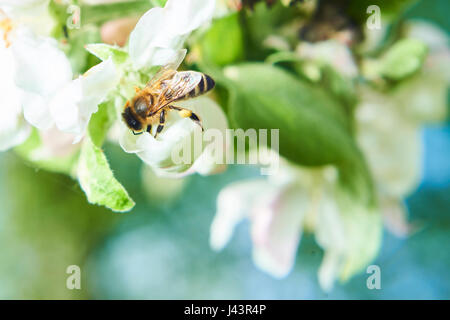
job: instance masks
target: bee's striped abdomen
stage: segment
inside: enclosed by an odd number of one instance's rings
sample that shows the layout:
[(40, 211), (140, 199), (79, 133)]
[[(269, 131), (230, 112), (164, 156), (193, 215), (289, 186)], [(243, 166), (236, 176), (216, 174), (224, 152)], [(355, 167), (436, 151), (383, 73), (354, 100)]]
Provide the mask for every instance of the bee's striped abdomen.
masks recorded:
[(190, 91), (184, 98), (191, 98), (196, 97), (205, 93), (213, 89), (215, 85), (214, 81), (211, 77), (207, 75), (202, 73), (202, 77), (200, 81), (195, 88)]

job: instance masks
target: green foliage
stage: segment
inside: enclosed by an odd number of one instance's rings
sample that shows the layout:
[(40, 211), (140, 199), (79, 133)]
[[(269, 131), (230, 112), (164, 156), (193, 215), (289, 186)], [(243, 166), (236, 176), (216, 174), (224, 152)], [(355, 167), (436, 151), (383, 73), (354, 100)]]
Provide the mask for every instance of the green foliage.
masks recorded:
[(418, 0), (391, 0), (387, 1), (383, 0), (350, 0), (346, 7), (347, 13), (354, 19), (360, 23), (364, 23), (369, 15), (365, 14), (368, 7), (372, 5), (376, 5), (380, 7), (381, 13), (383, 19), (395, 19), (401, 14), (412, 4)]
[(204, 59), (208, 62), (221, 66), (233, 63), (239, 61), (243, 56), (243, 36), (242, 29), (239, 22), (239, 17), (238, 12), (219, 19), (215, 20), (211, 27), (205, 35), (200, 44), (201, 51)]
[(252, 12), (246, 11), (248, 12), (243, 13), (243, 26), (246, 46), (245, 50), (246, 60), (260, 60), (265, 58), (271, 51), (262, 45), (269, 35), (273, 35), (275, 30), (292, 20), (292, 19), (300, 17), (295, 7), (289, 8), (277, 3), (269, 8), (263, 3), (258, 3)]
[(77, 174), (81, 187), (86, 194), (88, 201), (93, 204), (103, 205), (117, 212), (125, 212), (131, 210), (134, 206), (134, 202), (130, 197), (124, 188), (114, 177), (103, 151), (93, 143), (89, 136), (84, 139), (77, 170)]
[(357, 96), (355, 86), (352, 80), (344, 76), (329, 66), (326, 65), (321, 68), (321, 77), (320, 84), (335, 98), (340, 102), (348, 116), (352, 116), (353, 109), (355, 108), (357, 101)]
[(279, 149), (281, 155), (297, 164), (309, 166), (320, 166), (330, 164), (334, 164), (339, 168), (341, 181), (345, 185), (365, 203), (373, 203), (372, 182), (363, 158), (351, 133), (351, 123), (340, 105), (328, 95), (326, 91), (319, 87), (314, 86), (298, 79), (279, 68), (270, 65), (259, 63), (249, 63), (226, 68), (225, 75), (232, 81), (230, 85), (231, 95), (228, 110), (231, 123), (236, 127), (247, 129), (279, 129), (280, 144)]
[(106, 137), (108, 130), (112, 125), (116, 119), (115, 103), (121, 103), (121, 98), (114, 100), (110, 100), (99, 105), (99, 109), (92, 117), (89, 123), (87, 134), (83, 142), (77, 170), (77, 174), (80, 184), (86, 195), (89, 202), (95, 204), (103, 205), (114, 211), (123, 212), (131, 210), (134, 206), (134, 202), (130, 197), (125, 189), (115, 178), (101, 147)]
[[(148, 0), (133, 0), (121, 2), (92, 5), (86, 4), (81, 6), (81, 25), (94, 24), (101, 24), (105, 22), (123, 17), (132, 16), (134, 15), (138, 16), (144, 13), (152, 7), (152, 3)], [(154, 1), (159, 3), (163, 1)]]
[(385, 77), (392, 80), (400, 80), (413, 74), (419, 70), (422, 66), (428, 51), (426, 45), (419, 40), (411, 39), (403, 39), (395, 43), (383, 56), (380, 61), (380, 73)]

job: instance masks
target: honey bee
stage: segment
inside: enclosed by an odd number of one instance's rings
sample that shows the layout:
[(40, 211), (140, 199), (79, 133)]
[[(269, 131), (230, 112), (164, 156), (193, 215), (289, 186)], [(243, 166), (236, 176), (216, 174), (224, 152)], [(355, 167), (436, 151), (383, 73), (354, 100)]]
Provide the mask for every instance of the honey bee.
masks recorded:
[(163, 130), (166, 119), (167, 113), (172, 110), (178, 111), (181, 117), (189, 118), (196, 123), (203, 129), (200, 118), (191, 110), (173, 105), (174, 102), (190, 99), (203, 94), (214, 88), (215, 84), (214, 80), (209, 76), (203, 73), (194, 71), (184, 71), (178, 72), (168, 67), (161, 69), (143, 89), (135, 88), (136, 92), (135, 96), (125, 104), (122, 118), (126, 124), (132, 131), (136, 135), (144, 133), (145, 131), (150, 133), (153, 125), (158, 124), (154, 137), (156, 138), (159, 133)]

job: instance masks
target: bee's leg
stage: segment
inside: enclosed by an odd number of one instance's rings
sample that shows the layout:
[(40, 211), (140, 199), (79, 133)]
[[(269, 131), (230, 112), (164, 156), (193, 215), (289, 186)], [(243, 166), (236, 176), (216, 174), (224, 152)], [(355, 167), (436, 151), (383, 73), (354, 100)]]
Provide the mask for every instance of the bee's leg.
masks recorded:
[(202, 131), (204, 131), (201, 120), (200, 119), (197, 115), (190, 110), (185, 108), (178, 107), (176, 106), (170, 105), (169, 108), (173, 110), (177, 110), (179, 112), (180, 116), (185, 118), (189, 118), (196, 123), (201, 127)]
[(163, 108), (160, 114), (160, 121), (158, 126), (154, 137), (156, 138), (159, 133), (163, 130), (165, 122), (165, 118), (166, 110), (164, 109)]
[(147, 127), (146, 131), (151, 134), (152, 125), (150, 124), (148, 124)]

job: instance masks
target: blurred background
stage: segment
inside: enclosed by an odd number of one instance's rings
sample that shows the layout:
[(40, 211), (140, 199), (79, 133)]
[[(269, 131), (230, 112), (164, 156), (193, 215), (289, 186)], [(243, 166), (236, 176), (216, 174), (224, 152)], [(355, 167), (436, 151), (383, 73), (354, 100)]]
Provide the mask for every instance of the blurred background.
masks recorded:
[[(206, 178), (196, 174), (170, 187), (176, 195), (169, 200), (154, 194), (145, 181), (155, 178), (145, 170), (137, 156), (124, 154), (118, 145), (106, 144), (105, 151), (118, 180), (122, 182), (137, 204), (131, 212), (119, 214), (97, 206), (89, 205), (77, 182), (66, 176), (39, 170), (27, 164), (13, 152), (0, 153), (0, 299), (11, 299), (450, 299), (450, 123), (446, 124), (426, 127), (421, 131), (424, 143), (423, 176), (419, 189), (405, 200), (410, 213), (409, 220), (420, 225), (420, 229), (408, 238), (398, 238), (385, 231), (381, 251), (374, 263), (382, 269), (381, 290), (369, 290), (366, 286), (367, 273), (357, 275), (344, 284), (338, 284), (328, 295), (320, 289), (317, 280), (317, 270), (323, 254), (311, 235), (306, 234), (302, 240), (293, 273), (281, 280), (277, 280), (257, 269), (251, 259), (251, 245), (247, 223), (240, 224), (230, 244), (221, 252), (217, 253), (209, 248), (209, 228), (216, 209), (216, 197), (221, 188), (231, 182), (258, 174), (258, 170), (243, 166), (230, 166), (226, 172)], [(448, 32), (450, 28), (448, 16), (450, 3), (443, 1), (420, 1), (405, 13), (408, 18), (423, 18), (433, 22)], [(67, 290), (66, 285), (66, 267), (77, 264), (81, 269), (81, 290)]]

